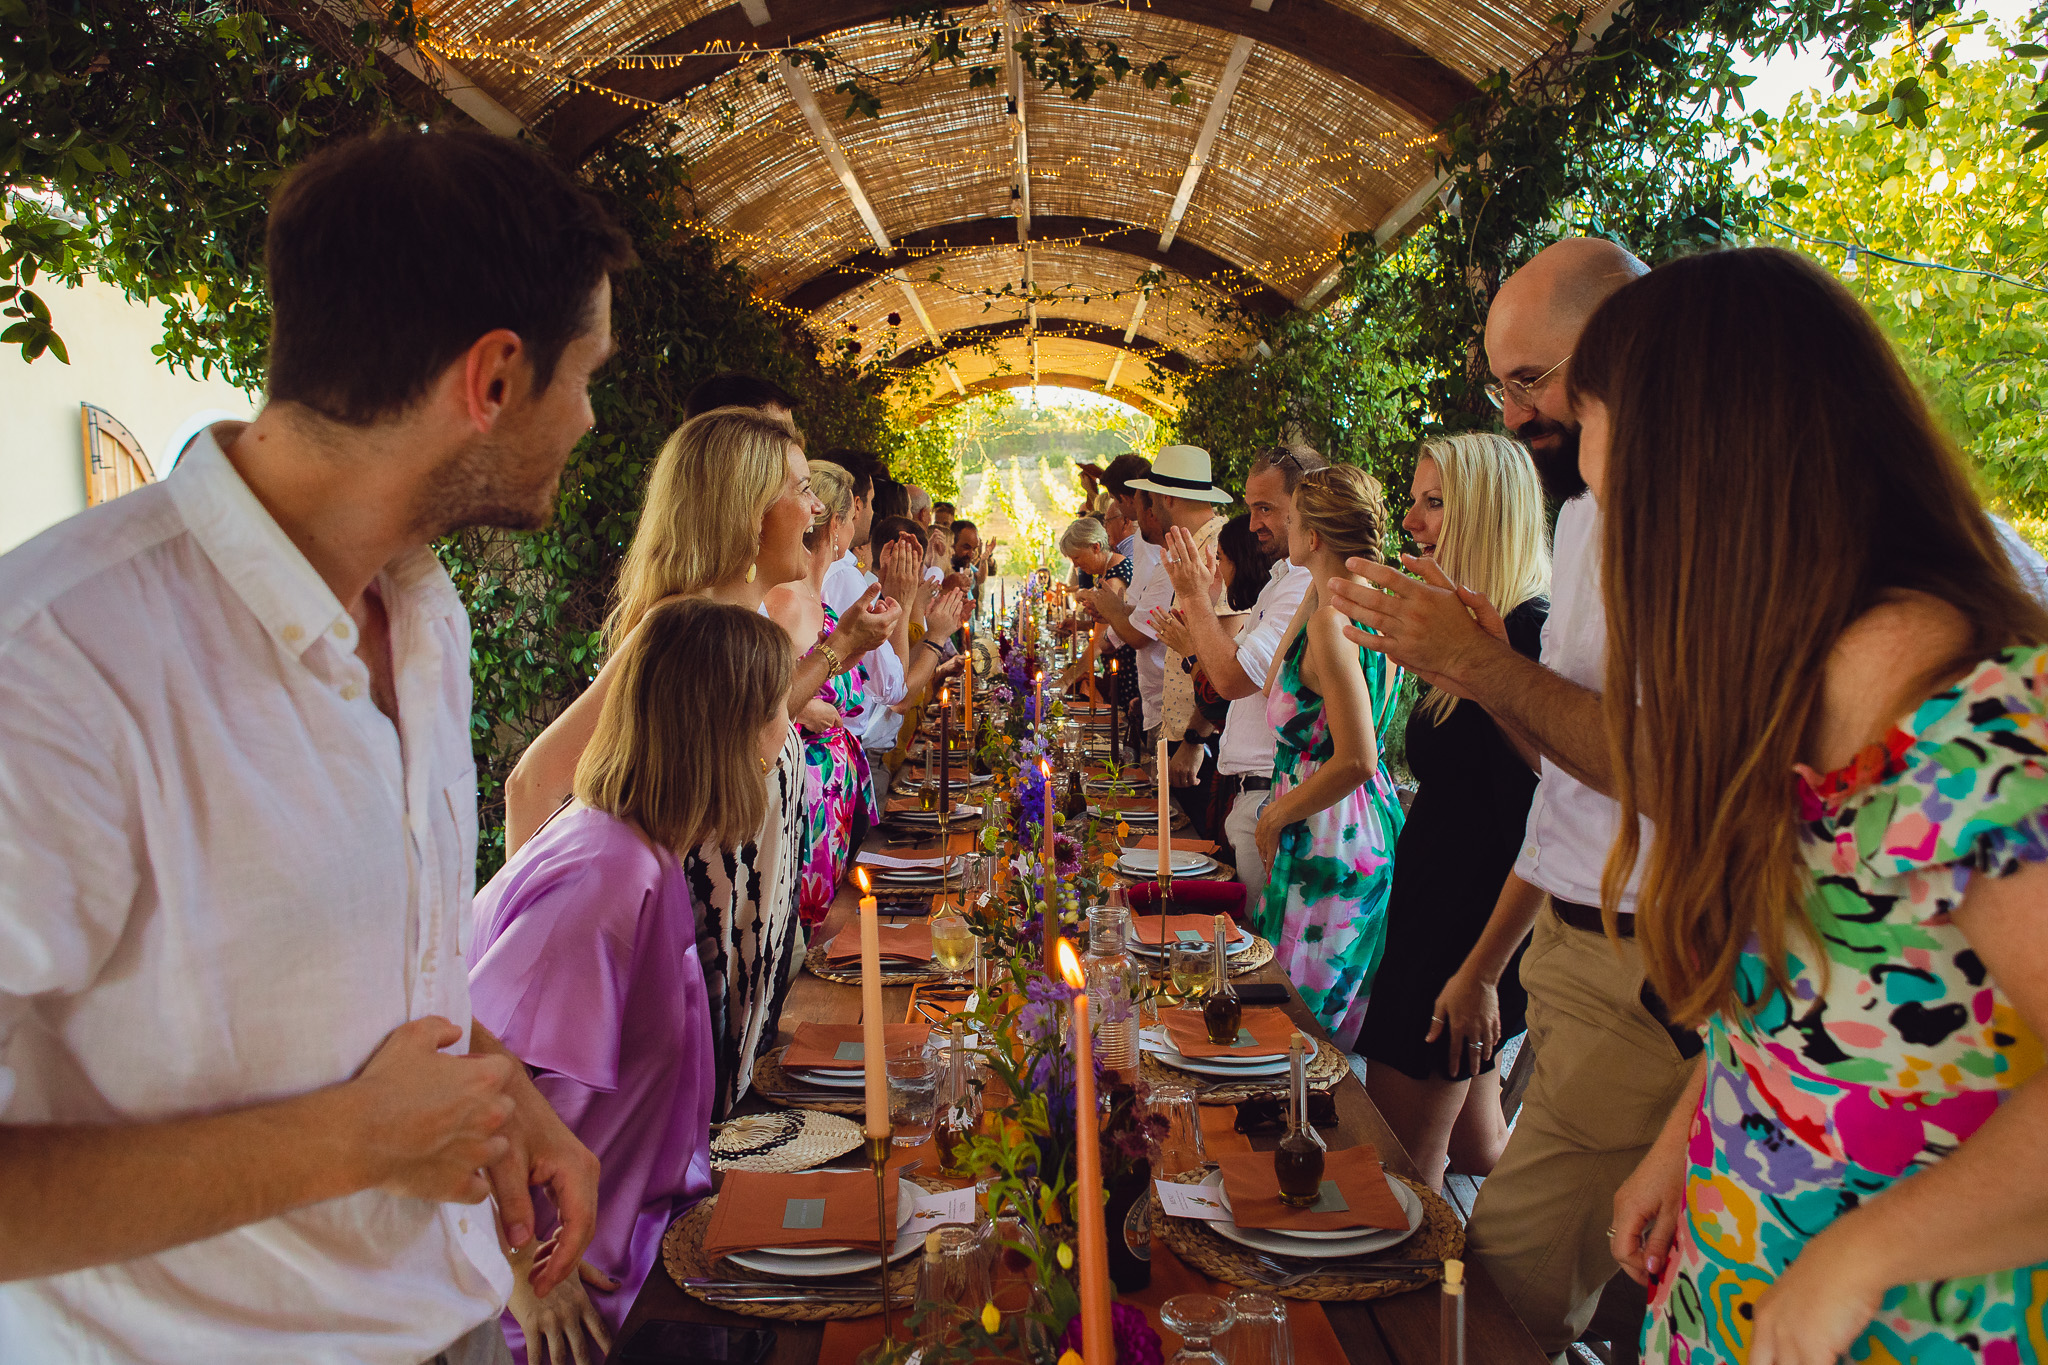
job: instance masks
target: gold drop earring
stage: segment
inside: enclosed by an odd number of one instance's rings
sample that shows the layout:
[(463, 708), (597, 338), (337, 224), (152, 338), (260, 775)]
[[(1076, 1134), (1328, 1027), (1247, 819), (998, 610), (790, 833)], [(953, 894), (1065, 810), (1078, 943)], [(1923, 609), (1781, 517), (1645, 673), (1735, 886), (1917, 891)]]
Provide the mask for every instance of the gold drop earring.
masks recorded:
[(755, 581), (756, 575), (756, 564), (750, 564), (747, 571), (745, 581), (750, 584)]

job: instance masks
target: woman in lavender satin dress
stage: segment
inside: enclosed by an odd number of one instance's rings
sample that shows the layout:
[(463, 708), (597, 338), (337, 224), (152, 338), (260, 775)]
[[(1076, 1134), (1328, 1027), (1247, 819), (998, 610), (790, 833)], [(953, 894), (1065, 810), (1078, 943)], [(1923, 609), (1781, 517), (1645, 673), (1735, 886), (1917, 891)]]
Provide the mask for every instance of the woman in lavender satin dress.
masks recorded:
[(794, 651), (781, 628), (742, 607), (685, 599), (655, 606), (624, 645), (617, 673), (576, 773), (575, 798), (527, 843), (477, 897), (471, 996), (475, 1016), (526, 1060), (543, 1095), (602, 1163), (598, 1225), (581, 1273), (539, 1302), (520, 1273), (503, 1328), (516, 1358), (559, 1365), (586, 1355), (578, 1336), (586, 1332), (605, 1350), (654, 1263), (671, 1218), (710, 1192), (709, 1127), (717, 1083), (714, 1030), (698, 942), (704, 925), (718, 920), (695, 902), (683, 857), (708, 842), (731, 849), (755, 837), (767, 806), (766, 777), (789, 732), (785, 711)]

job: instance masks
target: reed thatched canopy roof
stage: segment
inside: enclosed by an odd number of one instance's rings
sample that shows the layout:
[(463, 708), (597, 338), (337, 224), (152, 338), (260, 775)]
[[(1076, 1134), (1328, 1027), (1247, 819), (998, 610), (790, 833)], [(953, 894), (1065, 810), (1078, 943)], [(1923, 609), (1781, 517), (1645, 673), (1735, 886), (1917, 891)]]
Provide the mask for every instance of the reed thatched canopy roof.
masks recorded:
[[(847, 342), (905, 372), (904, 401), (918, 407), (978, 391), (1038, 381), (1100, 389), (1157, 410), (1173, 401), (1160, 376), (1232, 359), (1248, 345), (1247, 319), (1314, 304), (1334, 282), (1340, 242), (1351, 232), (1396, 237), (1432, 202), (1436, 127), (1493, 72), (1519, 72), (1555, 41), (1556, 0), (1092, 0), (909, 4), (884, 0), (421, 0), (443, 76), (575, 161), (618, 139), (661, 142), (689, 159), (695, 212), (768, 297), (802, 313), (827, 343)], [(1114, 47), (1135, 69), (1125, 81), (1100, 83), (1086, 101), (1032, 78), (1012, 48), (1032, 32)], [(944, 23), (957, 24), (963, 60), (935, 59), (929, 45)], [(1147, 88), (1138, 74), (1155, 63), (1180, 79)], [(849, 107), (863, 95), (879, 99), (879, 112)]]

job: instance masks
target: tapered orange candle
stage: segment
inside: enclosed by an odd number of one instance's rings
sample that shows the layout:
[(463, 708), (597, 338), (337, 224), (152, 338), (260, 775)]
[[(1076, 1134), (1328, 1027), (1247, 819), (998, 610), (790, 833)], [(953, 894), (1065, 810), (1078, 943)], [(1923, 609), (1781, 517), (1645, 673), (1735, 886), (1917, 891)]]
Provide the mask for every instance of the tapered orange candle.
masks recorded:
[(1043, 686), (1044, 674), (1042, 669), (1035, 674), (1035, 698), (1034, 721), (1040, 735), (1044, 736), (1046, 725), (1046, 718), (1043, 703)]
[(862, 895), (859, 902), (863, 1025), (863, 1066), (865, 1083), (866, 1135), (870, 1138), (887, 1138), (891, 1132), (886, 1067), (886, 1052), (879, 952), (879, 928), (878, 909), (867, 871), (863, 867), (855, 870)]
[(1055, 947), (1059, 939), (1059, 920), (1056, 908), (1056, 887), (1054, 825), (1054, 786), (1049, 762), (1039, 760), (1044, 781), (1043, 833), (1043, 922), (1046, 970), (1050, 972), (1054, 966)]
[(970, 620), (965, 626), (963, 663), (964, 681), (964, 729), (971, 763), (976, 747), (973, 714), (974, 682), (973, 638), (974, 628)]
[(1158, 880), (1163, 889), (1170, 881), (1170, 829), (1168, 767), (1168, 744), (1163, 736), (1157, 743), (1154, 779), (1157, 785), (1158, 801)]
[(1086, 980), (1071, 944), (1061, 938), (1057, 948), (1061, 977), (1078, 992), (1072, 1006), (1076, 1109), (1076, 1175), (1075, 1210), (1084, 1362), (1088, 1365), (1114, 1365), (1116, 1358), (1113, 1340), (1106, 1229), (1103, 1205), (1099, 1127)]

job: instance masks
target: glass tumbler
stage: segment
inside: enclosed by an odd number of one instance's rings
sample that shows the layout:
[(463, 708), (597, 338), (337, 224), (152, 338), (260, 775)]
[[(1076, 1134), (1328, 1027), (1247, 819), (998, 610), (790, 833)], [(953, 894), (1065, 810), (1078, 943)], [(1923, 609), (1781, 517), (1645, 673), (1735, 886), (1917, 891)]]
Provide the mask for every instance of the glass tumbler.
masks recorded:
[(1222, 1343), (1228, 1365), (1295, 1365), (1286, 1306), (1275, 1297), (1250, 1291), (1238, 1291), (1228, 1301), (1236, 1321)]
[(1182, 1294), (1169, 1299), (1160, 1308), (1161, 1324), (1182, 1339), (1181, 1348), (1172, 1358), (1168, 1365), (1229, 1365), (1215, 1348), (1215, 1339), (1232, 1329), (1235, 1319), (1231, 1306), (1223, 1300), (1207, 1294)]
[(977, 1317), (993, 1296), (991, 1272), (992, 1259), (977, 1228), (948, 1225), (927, 1234), (925, 1255), (919, 1269), (916, 1301), (920, 1315), (917, 1331), (920, 1344), (929, 1348), (947, 1344), (960, 1325)]
[(1151, 1087), (1149, 1102), (1154, 1113), (1165, 1117), (1169, 1124), (1160, 1140), (1153, 1171), (1162, 1177), (1192, 1171), (1206, 1166), (1208, 1160), (1200, 1120), (1200, 1107), (1192, 1087), (1177, 1083), (1164, 1083)]
[(894, 1146), (919, 1146), (933, 1136), (939, 1076), (939, 1061), (921, 1044), (898, 1044), (889, 1047), (886, 1064), (890, 1115)]

